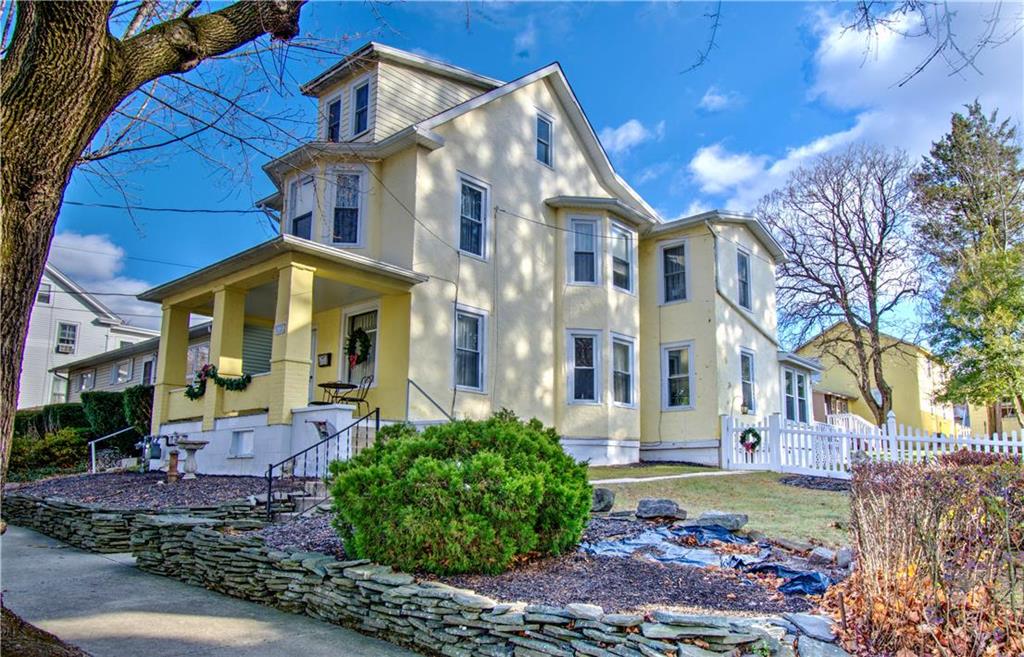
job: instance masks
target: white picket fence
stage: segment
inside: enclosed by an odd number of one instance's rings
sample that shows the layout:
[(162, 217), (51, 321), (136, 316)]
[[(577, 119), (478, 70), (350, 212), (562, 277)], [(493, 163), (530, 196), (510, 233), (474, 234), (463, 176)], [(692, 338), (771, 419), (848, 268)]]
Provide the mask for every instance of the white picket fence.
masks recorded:
[[(745, 423), (731, 416), (722, 415), (721, 461), (723, 469), (740, 470), (764, 470), (848, 479), (854, 458), (903, 462), (920, 462), (964, 449), (984, 453), (1024, 455), (1024, 436), (1015, 432), (982, 436), (947, 435), (931, 434), (896, 423), (894, 414), (890, 412), (887, 424), (882, 427), (849, 425), (841, 427), (818, 423), (812, 425), (783, 420), (779, 413), (752, 423)], [(748, 428), (754, 428), (762, 439), (756, 449), (748, 450), (740, 443), (741, 434)]]

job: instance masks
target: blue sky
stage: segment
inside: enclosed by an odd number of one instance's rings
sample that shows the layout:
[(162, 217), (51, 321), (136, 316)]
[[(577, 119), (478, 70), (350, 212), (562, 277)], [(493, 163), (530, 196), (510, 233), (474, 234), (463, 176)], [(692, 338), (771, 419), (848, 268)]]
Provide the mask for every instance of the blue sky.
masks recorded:
[[(347, 37), (345, 49), (354, 49), (370, 38), (508, 81), (554, 61), (560, 62), (618, 171), (667, 219), (711, 208), (752, 209), (760, 196), (784, 182), (788, 172), (819, 154), (861, 139), (903, 148), (916, 159), (947, 129), (950, 114), (975, 98), (1020, 123), (1024, 104), (1024, 47), (1021, 35), (978, 58), (978, 69), (954, 76), (939, 62), (900, 88), (897, 84), (906, 72), (927, 54), (930, 42), (883, 35), (874, 40), (842, 29), (844, 4), (724, 3), (715, 47), (704, 65), (687, 72), (709, 37), (711, 3), (397, 3), (378, 6), (383, 22), (363, 3), (312, 2), (303, 10), (302, 32), (336, 42)], [(265, 220), (254, 214), (225, 215), (136, 213), (134, 220), (122, 211), (65, 204), (60, 216), (51, 260), (79, 279), (88, 290), (129, 293), (176, 277), (273, 236)], [(224, 174), (185, 149), (162, 151), (159, 162), (139, 170), (111, 163), (132, 202), (141, 206), (244, 210), (274, 189), (257, 168), (267, 158), (252, 153), (256, 174), (248, 181)], [(318, 62), (289, 60), (284, 95), (266, 98), (267, 106), (298, 111), (311, 130), (316, 105), (295, 89), (338, 57), (326, 56)], [(66, 194), (66, 201), (123, 204), (122, 193), (76, 172)], [(958, 31), (967, 39), (981, 29), (992, 5), (956, 5)], [(120, 296), (103, 299), (134, 322), (153, 326), (159, 309)], [(1021, 22), (1021, 4), (1003, 8), (1004, 25)], [(240, 75), (239, 66), (224, 66), (225, 75)]]

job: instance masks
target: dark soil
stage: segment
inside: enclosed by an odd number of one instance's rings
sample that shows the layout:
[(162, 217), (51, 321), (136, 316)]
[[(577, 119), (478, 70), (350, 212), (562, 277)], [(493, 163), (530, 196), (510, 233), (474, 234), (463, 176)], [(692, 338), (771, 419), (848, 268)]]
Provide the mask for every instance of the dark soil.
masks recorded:
[(106, 473), (61, 477), (9, 487), (5, 490), (41, 497), (61, 497), (77, 502), (98, 504), (112, 508), (134, 509), (139, 508), (148, 509), (191, 506), (210, 506), (225, 502), (242, 499), (266, 492), (266, 479), (257, 477), (211, 475), (200, 475), (194, 480), (180, 480), (173, 484), (165, 484), (165, 473), (154, 472), (150, 473)]
[(821, 477), (801, 475), (784, 476), (779, 479), (780, 483), (796, 487), (817, 490), (840, 492), (848, 492), (850, 489), (850, 481), (844, 480)]
[(807, 599), (799, 596), (785, 596), (766, 583), (762, 583), (737, 571), (662, 564), (642, 558), (591, 557), (575, 553), (560, 557), (537, 560), (499, 575), (465, 575), (436, 578), (450, 585), (466, 588), (500, 600), (556, 605), (584, 602), (602, 606), (606, 612), (641, 610), (655, 605), (764, 613), (809, 610), (812, 606)]
[(330, 555), (342, 560), (346, 559), (343, 543), (332, 526), (329, 514), (315, 514), (317, 515), (302, 516), (286, 523), (270, 525), (252, 533), (263, 538), (268, 546), (278, 549), (288, 549), (294, 551), (315, 551)]
[(75, 647), (65, 643), (55, 636), (23, 621), (21, 618), (6, 608), (1, 608), (2, 619), (0, 623), (0, 642), (4, 654), (13, 657), (90, 657), (87, 653)]

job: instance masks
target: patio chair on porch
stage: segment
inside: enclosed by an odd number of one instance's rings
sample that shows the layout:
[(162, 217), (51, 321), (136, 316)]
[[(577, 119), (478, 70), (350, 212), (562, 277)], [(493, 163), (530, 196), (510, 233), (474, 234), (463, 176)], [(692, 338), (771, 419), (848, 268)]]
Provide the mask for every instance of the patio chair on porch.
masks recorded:
[(369, 411), (369, 405), (366, 399), (369, 389), (373, 382), (374, 377), (371, 375), (365, 375), (361, 380), (357, 388), (351, 392), (340, 396), (337, 401), (340, 403), (354, 403), (357, 408), (357, 412), (361, 412), (361, 408), (365, 405), (367, 414)]

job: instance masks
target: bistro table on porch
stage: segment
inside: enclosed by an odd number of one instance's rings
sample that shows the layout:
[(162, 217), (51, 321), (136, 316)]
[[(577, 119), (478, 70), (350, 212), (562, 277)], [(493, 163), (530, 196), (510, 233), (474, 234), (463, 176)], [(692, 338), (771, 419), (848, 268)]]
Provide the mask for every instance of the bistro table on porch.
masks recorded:
[(346, 392), (357, 389), (357, 385), (349, 382), (341, 381), (330, 381), (317, 384), (323, 391), (324, 403), (340, 403)]

